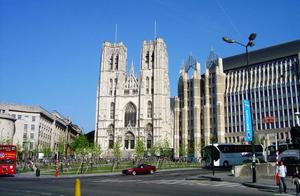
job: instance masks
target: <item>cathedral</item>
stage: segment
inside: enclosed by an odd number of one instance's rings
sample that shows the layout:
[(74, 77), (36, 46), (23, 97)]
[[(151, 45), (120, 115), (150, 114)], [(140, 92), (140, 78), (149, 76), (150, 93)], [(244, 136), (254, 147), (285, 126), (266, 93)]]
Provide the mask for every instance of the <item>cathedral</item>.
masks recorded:
[(104, 42), (101, 53), (99, 80), (97, 90), (95, 143), (101, 146), (102, 153), (102, 157), (113, 157), (113, 146), (117, 141), (121, 146), (121, 156), (124, 158), (131, 158), (135, 152), (135, 146), (138, 139), (143, 140), (146, 150), (167, 143), (170, 148), (173, 148), (173, 133), (174, 119), (170, 104), (170, 88), (168, 72), (168, 57), (167, 48), (164, 39), (157, 38), (153, 41), (144, 41), (141, 48), (140, 65), (140, 71), (139, 76), (135, 75), (133, 62), (128, 72), (127, 67), (127, 47), (122, 43), (116, 43)]

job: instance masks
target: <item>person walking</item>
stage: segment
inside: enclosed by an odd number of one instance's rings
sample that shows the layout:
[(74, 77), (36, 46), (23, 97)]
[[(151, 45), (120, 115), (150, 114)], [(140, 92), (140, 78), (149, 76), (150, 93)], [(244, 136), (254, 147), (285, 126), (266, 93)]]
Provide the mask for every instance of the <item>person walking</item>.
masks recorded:
[(282, 193), (282, 187), (285, 194), (286, 192), (286, 186), (285, 179), (287, 172), (286, 166), (283, 164), (283, 160), (282, 162), (281, 160), (280, 165), (278, 168), (278, 174), (280, 178), (279, 185), (279, 192)]
[(296, 170), (294, 174), (293, 175), (293, 184), (295, 185), (296, 191), (296, 195), (298, 196), (299, 194), (300, 189), (299, 191), (300, 187), (300, 176), (298, 167), (296, 167)]

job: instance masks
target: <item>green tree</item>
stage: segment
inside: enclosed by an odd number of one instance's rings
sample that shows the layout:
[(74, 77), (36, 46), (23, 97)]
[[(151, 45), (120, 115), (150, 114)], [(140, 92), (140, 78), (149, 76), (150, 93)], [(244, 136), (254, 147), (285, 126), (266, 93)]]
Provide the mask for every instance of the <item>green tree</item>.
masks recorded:
[(76, 154), (77, 155), (82, 157), (83, 156), (87, 153), (86, 152), (90, 145), (88, 140), (85, 135), (81, 135), (73, 141), (70, 145), (70, 147)]
[(185, 156), (186, 152), (185, 153), (185, 148), (183, 144), (184, 143), (180, 143), (179, 148), (179, 156), (181, 157)]
[(89, 149), (89, 153), (91, 154), (93, 161), (95, 161), (95, 158), (99, 158), (99, 157), (102, 152), (101, 147), (93, 143), (90, 143)]
[(113, 148), (113, 152), (114, 158), (115, 158), (113, 164), (112, 171), (112, 173), (117, 166), (118, 168), (118, 163), (120, 159), (121, 155), (121, 141), (119, 138), (114, 144)]
[(144, 155), (146, 148), (145, 150), (145, 145), (143, 139), (139, 138), (138, 137), (137, 142), (135, 149), (137, 161), (138, 163)]
[(66, 155), (65, 154), (65, 143), (64, 139), (60, 139), (59, 143), (58, 141), (58, 145), (57, 148), (58, 146), (57, 150), (58, 148), (58, 153), (62, 156)]
[(160, 156), (160, 145), (158, 144), (153, 145), (150, 149), (150, 152), (152, 156)]
[(161, 145), (160, 152), (161, 150), (161, 155), (164, 157), (169, 157), (171, 155), (171, 151), (169, 143), (167, 140), (164, 140), (163, 145)]
[(44, 147), (42, 150), (43, 154), (44, 152), (44, 157), (48, 158), (51, 154), (51, 148), (49, 147)]

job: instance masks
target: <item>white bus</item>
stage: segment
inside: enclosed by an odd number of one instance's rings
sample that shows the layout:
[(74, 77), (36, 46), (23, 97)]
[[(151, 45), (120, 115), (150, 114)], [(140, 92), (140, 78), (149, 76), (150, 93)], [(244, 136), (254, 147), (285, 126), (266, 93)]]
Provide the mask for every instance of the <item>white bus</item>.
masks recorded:
[[(252, 157), (252, 145), (246, 145), (226, 144), (212, 144), (214, 145), (209, 145), (204, 148), (203, 151), (203, 162), (202, 162), (204, 167), (211, 167), (212, 165), (212, 158), (214, 161), (214, 166), (218, 166), (217, 167), (221, 166), (226, 167), (230, 166), (239, 165), (243, 163), (245, 161), (250, 161), (251, 163)], [(255, 145), (255, 151), (256, 159), (263, 160), (263, 147), (260, 145)]]

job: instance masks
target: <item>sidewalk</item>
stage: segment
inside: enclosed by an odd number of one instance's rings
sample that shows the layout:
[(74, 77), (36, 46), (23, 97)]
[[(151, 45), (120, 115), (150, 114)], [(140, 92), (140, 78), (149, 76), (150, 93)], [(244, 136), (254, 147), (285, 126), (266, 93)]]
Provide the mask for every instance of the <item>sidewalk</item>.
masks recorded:
[[(274, 192), (279, 192), (279, 187), (275, 185), (275, 177), (266, 176), (262, 177), (263, 176), (258, 176), (255, 183), (252, 182), (252, 176), (250, 176), (243, 178), (234, 177), (233, 175), (229, 175), (228, 173), (215, 173), (215, 176), (211, 175), (193, 176), (185, 179), (188, 180), (199, 180), (220, 181), (233, 182), (242, 184), (245, 186), (261, 189), (270, 190)], [(287, 192), (291, 194), (295, 194), (295, 185), (292, 184), (292, 180), (291, 176), (286, 178)]]

